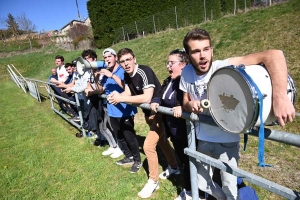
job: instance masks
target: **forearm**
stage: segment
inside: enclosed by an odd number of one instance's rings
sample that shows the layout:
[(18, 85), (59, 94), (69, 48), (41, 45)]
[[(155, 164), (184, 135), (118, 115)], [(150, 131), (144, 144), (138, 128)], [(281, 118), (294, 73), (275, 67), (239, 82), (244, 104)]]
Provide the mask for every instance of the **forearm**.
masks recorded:
[(287, 85), (287, 77), (288, 75), (286, 61), (283, 52), (279, 50), (271, 50), (273, 51), (269, 51), (270, 56), (266, 56), (266, 57), (263, 62), (265, 65), (270, 75), (272, 81), (273, 97), (275, 96), (279, 96), (286, 95)]
[(185, 111), (189, 112), (193, 112), (192, 107), (190, 104), (190, 101), (183, 101), (183, 107)]
[(111, 77), (123, 90), (125, 87), (124, 81), (121, 80), (117, 75), (113, 74)]
[(100, 84), (96, 84), (96, 88), (97, 89), (93, 90), (93, 94), (102, 94), (104, 91), (103, 85), (102, 87)]
[(229, 59), (228, 64), (238, 65), (243, 64), (246, 66), (251, 65), (259, 64), (263, 63), (268, 71), (272, 81), (273, 90), (273, 94), (276, 95), (274, 92), (275, 92), (279, 95), (286, 92), (287, 84), (287, 67), (285, 58), (283, 52), (280, 50), (269, 50), (261, 52), (255, 53), (240, 57), (234, 57)]
[(147, 97), (144, 96), (146, 95), (138, 95), (132, 96), (124, 95), (122, 92), (121, 94), (122, 98), (122, 102), (127, 103), (136, 104), (149, 103), (149, 101)]

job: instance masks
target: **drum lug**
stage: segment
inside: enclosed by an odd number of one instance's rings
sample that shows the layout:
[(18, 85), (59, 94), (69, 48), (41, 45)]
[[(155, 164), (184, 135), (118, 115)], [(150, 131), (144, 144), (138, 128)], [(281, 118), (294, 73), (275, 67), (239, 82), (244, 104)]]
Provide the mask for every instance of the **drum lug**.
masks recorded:
[(245, 65), (243, 64), (242, 64), (238, 66), (238, 68), (242, 68), (245, 69)]
[(252, 129), (252, 131), (258, 131), (258, 127), (254, 126)]

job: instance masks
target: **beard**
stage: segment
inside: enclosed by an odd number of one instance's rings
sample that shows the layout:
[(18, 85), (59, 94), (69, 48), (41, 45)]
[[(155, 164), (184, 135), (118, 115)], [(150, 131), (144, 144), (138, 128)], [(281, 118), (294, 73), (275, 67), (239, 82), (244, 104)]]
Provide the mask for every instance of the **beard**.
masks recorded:
[(200, 68), (199, 70), (198, 63), (196, 63), (196, 65), (193, 63), (191, 63), (197, 75), (203, 75), (209, 71), (211, 67), (212, 63), (212, 58), (209, 62), (209, 66), (207, 70), (205, 71), (201, 70)]

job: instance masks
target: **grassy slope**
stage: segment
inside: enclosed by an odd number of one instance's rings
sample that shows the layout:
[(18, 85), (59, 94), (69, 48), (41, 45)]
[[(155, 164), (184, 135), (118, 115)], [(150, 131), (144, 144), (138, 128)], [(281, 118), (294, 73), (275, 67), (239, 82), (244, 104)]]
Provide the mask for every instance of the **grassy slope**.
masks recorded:
[[(135, 199), (138, 191), (146, 181), (146, 173), (144, 169), (136, 175), (129, 174), (127, 169), (119, 168), (108, 158), (101, 158), (101, 150), (95, 148), (86, 140), (74, 138), (75, 129), (70, 126), (63, 120), (51, 112), (49, 100), (39, 104), (28, 95), (23, 93), (11, 82), (3, 81), (0, 89), (2, 106), (1, 117), (0, 170), (0, 193), (4, 198), (13, 199), (84, 199), (88, 198), (111, 199)], [(300, 1), (293, 0), (288, 3), (280, 4), (267, 9), (252, 11), (236, 17), (230, 16), (216, 21), (198, 25), (211, 33), (213, 42), (215, 59), (220, 59), (272, 48), (282, 49), (286, 55), (289, 71), (299, 89), (300, 83), (299, 66), (300, 28)], [(250, 137), (247, 152), (242, 154), (240, 164), (241, 168), (288, 187), (300, 191), (300, 168), (298, 148), (267, 141), (265, 159), (266, 163), (274, 165), (274, 168), (260, 168), (256, 167), (257, 159), (257, 138)], [(150, 65), (162, 81), (167, 75), (164, 63), (169, 52), (176, 48), (182, 48), (182, 38), (193, 26), (175, 31), (171, 30), (113, 46), (116, 50), (127, 46), (135, 51), (138, 63)], [(6, 75), (5, 64), (13, 63), (25, 77), (34, 77), (45, 81), (53, 65), (53, 59), (55, 55), (60, 54), (65, 55), (66, 61), (70, 61), (80, 55), (80, 52), (57, 52), (51, 48), (42, 53), (33, 53), (0, 59), (0, 73)], [(178, 183), (180, 179), (175, 178), (170, 181), (161, 181), (161, 189), (154, 195), (153, 199), (171, 199), (176, 196), (176, 190), (180, 190)], [(139, 114), (136, 119), (136, 128), (142, 142), (147, 130)], [(293, 123), (283, 128), (277, 128), (288, 132), (299, 133), (299, 117)], [(279, 197), (256, 187), (261, 199), (278, 199)], [(298, 102), (296, 106), (298, 113), (300, 107)], [(97, 50), (100, 57), (102, 50)]]

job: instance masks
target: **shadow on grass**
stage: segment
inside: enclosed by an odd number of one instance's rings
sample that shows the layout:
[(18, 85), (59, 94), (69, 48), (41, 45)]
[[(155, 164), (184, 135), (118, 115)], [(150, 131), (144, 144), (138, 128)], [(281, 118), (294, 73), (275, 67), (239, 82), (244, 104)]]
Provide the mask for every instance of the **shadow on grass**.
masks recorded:
[(40, 93), (40, 98), (42, 103), (43, 102), (47, 100), (49, 100), (49, 96), (47, 96), (43, 94)]

